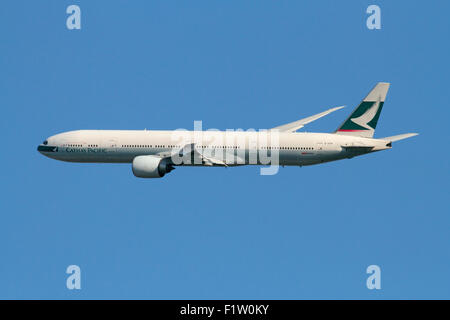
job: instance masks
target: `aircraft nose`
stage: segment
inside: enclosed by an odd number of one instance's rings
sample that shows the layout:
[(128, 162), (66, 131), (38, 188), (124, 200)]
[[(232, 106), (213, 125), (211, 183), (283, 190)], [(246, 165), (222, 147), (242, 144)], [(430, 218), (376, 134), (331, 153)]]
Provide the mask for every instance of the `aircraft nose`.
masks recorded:
[(58, 147), (54, 146), (48, 146), (40, 145), (37, 147), (37, 151), (44, 154), (45, 153), (56, 152), (58, 151)]
[(44, 152), (44, 146), (42, 145), (38, 145), (37, 150), (37, 151), (41, 153)]
[(53, 146), (49, 146), (47, 140), (45, 140), (42, 144), (38, 145), (37, 150), (39, 152), (43, 154), (51, 152), (57, 152), (58, 148), (59, 147)]

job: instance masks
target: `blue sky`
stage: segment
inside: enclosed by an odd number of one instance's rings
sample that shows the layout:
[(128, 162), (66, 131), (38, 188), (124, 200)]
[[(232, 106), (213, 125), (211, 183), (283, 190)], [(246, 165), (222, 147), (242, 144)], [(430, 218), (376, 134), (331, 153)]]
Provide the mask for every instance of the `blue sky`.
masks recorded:
[[(1, 159), (0, 298), (123, 299), (343, 299), (450, 298), (450, 239), (448, 122), (449, 116), (449, 1), (83, 1), (3, 1), (0, 7), (0, 96), (3, 151)], [(305, 117), (342, 104), (348, 107), (307, 126), (306, 131), (332, 132), (378, 80), (392, 83), (375, 135), (381, 137), (416, 131), (421, 135), (395, 144), (392, 150), (319, 166), (283, 168), (276, 176), (259, 176), (259, 167), (223, 168), (180, 168), (159, 180), (135, 179), (129, 165), (69, 164), (48, 159), (36, 152), (36, 146), (49, 135), (75, 129), (193, 129), (193, 120), (202, 120), (204, 128), (268, 128)], [(81, 6), (82, 30), (67, 30), (65, 9), (72, 3)], [(82, 290), (66, 289), (66, 268), (73, 263), (82, 269)], [(380, 5), (382, 30), (367, 30), (365, 10), (371, 4)], [(366, 267), (373, 264), (381, 266), (381, 290), (366, 289)]]

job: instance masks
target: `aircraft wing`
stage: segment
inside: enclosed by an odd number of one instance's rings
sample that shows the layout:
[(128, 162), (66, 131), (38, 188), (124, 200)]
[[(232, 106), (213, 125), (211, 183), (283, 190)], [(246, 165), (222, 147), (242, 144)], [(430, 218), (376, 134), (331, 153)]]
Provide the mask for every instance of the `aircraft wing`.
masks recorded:
[(203, 161), (205, 165), (216, 165), (228, 167), (228, 165), (223, 161), (219, 159), (207, 157), (201, 154), (200, 153), (201, 158)]
[(314, 121), (322, 117), (340, 109), (344, 108), (344, 106), (338, 106), (340, 107), (335, 107), (327, 110), (318, 114), (302, 119), (283, 125), (272, 128), (271, 130), (278, 130), (281, 132), (294, 132), (303, 127), (304, 127), (304, 125)]
[(165, 158), (169, 158), (173, 156), (177, 156), (181, 158), (193, 154), (194, 157), (196, 157), (201, 160), (204, 165), (208, 165), (211, 166), (215, 165), (228, 167), (227, 163), (220, 159), (206, 156), (195, 147), (195, 143), (191, 143), (186, 145), (177, 151), (167, 152), (162, 152), (158, 154), (160, 157)]

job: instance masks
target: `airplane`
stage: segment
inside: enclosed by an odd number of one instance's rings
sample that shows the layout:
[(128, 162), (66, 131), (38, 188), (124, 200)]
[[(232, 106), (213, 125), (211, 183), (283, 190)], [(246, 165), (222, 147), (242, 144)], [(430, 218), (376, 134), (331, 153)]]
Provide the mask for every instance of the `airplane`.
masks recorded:
[(296, 132), (307, 124), (344, 107), (335, 107), (315, 115), (266, 130), (254, 131), (170, 130), (81, 130), (65, 132), (51, 136), (38, 146), (37, 151), (50, 158), (70, 162), (99, 163), (131, 163), (132, 171), (137, 178), (160, 178), (179, 166), (215, 166), (228, 167), (246, 165), (295, 166), (306, 166), (344, 159), (393, 148), (391, 143), (418, 135), (415, 132), (380, 138), (373, 137), (390, 84), (385, 82), (379, 82), (375, 86), (342, 124), (333, 133), (320, 133)]

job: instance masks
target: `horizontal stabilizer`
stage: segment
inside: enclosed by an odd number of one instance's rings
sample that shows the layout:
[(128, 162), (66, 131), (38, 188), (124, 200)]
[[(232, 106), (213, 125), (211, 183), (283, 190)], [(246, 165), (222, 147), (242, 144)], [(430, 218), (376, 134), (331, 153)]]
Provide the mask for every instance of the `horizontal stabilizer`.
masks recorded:
[(338, 106), (340, 107), (335, 107), (315, 115), (302, 119), (283, 125), (270, 129), (273, 130), (278, 130), (281, 132), (294, 132), (303, 127), (304, 127), (304, 125), (314, 121), (322, 117), (340, 109), (344, 108), (344, 106)]
[(409, 133), (405, 134), (402, 134), (394, 136), (386, 137), (384, 138), (380, 138), (380, 140), (383, 140), (392, 142), (401, 140), (418, 135), (418, 133)]

